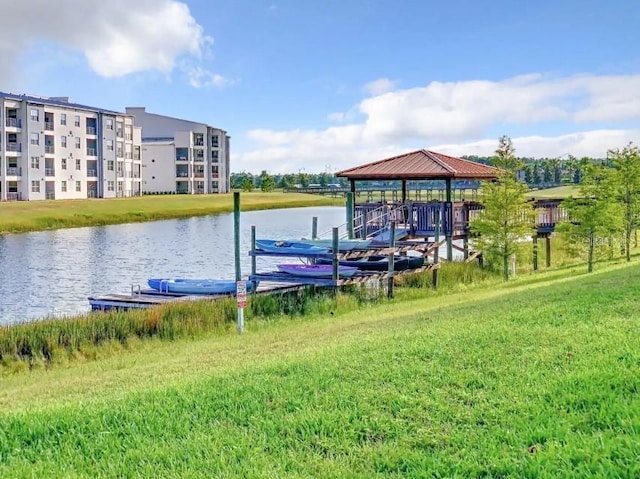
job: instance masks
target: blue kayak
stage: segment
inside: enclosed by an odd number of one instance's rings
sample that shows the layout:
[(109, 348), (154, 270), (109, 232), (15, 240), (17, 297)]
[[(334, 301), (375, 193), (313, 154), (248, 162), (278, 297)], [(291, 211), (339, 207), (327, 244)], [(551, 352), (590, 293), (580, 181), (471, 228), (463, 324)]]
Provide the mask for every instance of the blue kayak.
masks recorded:
[[(354, 250), (365, 249), (370, 246), (372, 241), (369, 239), (340, 239), (338, 243), (338, 250), (341, 252), (346, 252)], [(314, 246), (320, 247), (324, 247), (331, 250), (333, 249), (333, 239), (305, 239), (300, 241)]]
[[(236, 284), (235, 280), (210, 279), (159, 278), (150, 278), (147, 283), (151, 288), (160, 292), (167, 292), (181, 294), (234, 294), (236, 291)], [(251, 292), (253, 288), (253, 282), (246, 281), (247, 292)]]
[(268, 252), (291, 254), (299, 254), (303, 255), (307, 254), (321, 254), (330, 252), (328, 248), (314, 245), (309, 243), (295, 241), (281, 240), (260, 239), (256, 241), (256, 248)]

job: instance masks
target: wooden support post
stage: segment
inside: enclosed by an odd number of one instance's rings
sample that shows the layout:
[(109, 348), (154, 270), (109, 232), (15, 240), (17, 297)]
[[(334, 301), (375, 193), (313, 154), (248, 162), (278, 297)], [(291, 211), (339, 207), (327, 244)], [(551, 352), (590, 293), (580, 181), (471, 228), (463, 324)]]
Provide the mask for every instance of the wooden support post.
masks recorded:
[(448, 226), (445, 232), (446, 236), (447, 248), (447, 258), (449, 262), (453, 261), (453, 208), (452, 197), (451, 178), (446, 178), (446, 201), (448, 208), (448, 212), (446, 212)]
[(536, 233), (533, 237), (533, 270), (536, 271), (538, 270), (538, 238)]
[(551, 241), (550, 235), (547, 235), (545, 239), (546, 241), (546, 265), (547, 267), (551, 267)]
[(469, 246), (468, 235), (465, 235), (463, 239), (463, 250), (464, 260), (467, 260), (469, 257)]
[[(256, 272), (256, 259), (255, 255), (256, 245), (256, 229), (255, 225), (251, 225), (251, 253), (252, 251), (251, 260), (251, 276), (255, 278)], [(255, 292), (257, 288), (256, 282), (257, 281), (253, 280), (253, 286), (252, 291)]]
[(347, 224), (347, 231), (349, 240), (354, 238), (354, 195), (351, 191), (347, 195), (346, 208), (347, 206), (347, 218), (346, 216)]
[(390, 232), (389, 247), (393, 249), (388, 256), (388, 275), (389, 273), (388, 281), (387, 294), (388, 298), (393, 298), (394, 278), (394, 263), (395, 241), (396, 222), (391, 220), (390, 225)]
[[(435, 228), (434, 237), (434, 241), (437, 246), (440, 240), (440, 209), (438, 208), (434, 210), (434, 222)], [(439, 268), (434, 268), (432, 275), (433, 288), (437, 289), (439, 281)], [(434, 251), (434, 264), (439, 264), (439, 249), (438, 245)]]
[(339, 228), (335, 227), (332, 230), (332, 241), (333, 257), (332, 266), (333, 264), (332, 273), (332, 278), (335, 283), (339, 278), (339, 262), (338, 258), (339, 248)]
[(403, 205), (406, 201), (407, 199), (407, 182), (406, 180), (402, 180), (401, 184), (402, 186), (402, 201)]
[(312, 239), (317, 239), (318, 229), (318, 217), (314, 216), (313, 218), (312, 216)]

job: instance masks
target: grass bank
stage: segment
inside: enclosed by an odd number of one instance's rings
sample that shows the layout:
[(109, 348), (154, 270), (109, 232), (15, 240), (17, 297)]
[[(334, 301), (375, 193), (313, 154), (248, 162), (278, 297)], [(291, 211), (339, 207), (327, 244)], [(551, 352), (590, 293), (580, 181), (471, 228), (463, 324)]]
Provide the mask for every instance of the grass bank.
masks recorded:
[(640, 474), (637, 447), (640, 437), (640, 329), (638, 325), (640, 267), (615, 264), (590, 275), (578, 276), (559, 270), (485, 288), (468, 287), (447, 295), (378, 304), (364, 302), (357, 311), (332, 315), (319, 310), (302, 321), (249, 322), (246, 335), (210, 335), (194, 340), (145, 343), (139, 348), (101, 360), (0, 377), (0, 477), (218, 477), (366, 477), (430, 475), (434, 477), (636, 477)]
[[(158, 196), (154, 195), (132, 198), (40, 201), (28, 202), (10, 202), (0, 203), (0, 234), (16, 233), (64, 228), (126, 223), (178, 218), (233, 212), (233, 194), (223, 194), (221, 195), (174, 195)], [(318, 195), (274, 192), (270, 193), (241, 193), (241, 206), (243, 211), (294, 207), (344, 205), (344, 198), (331, 198)]]

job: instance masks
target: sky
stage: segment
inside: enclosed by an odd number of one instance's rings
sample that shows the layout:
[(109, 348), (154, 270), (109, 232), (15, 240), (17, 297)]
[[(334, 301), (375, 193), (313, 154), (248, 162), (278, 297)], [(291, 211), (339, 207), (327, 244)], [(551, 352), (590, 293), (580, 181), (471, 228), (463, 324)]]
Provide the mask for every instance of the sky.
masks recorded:
[(518, 157), (605, 157), (608, 150), (640, 143), (640, 4), (638, 0), (458, 0), (449, 2), (425, 0), (143, 0), (0, 0), (0, 90), (44, 96), (69, 96), (71, 101), (123, 112), (126, 106), (144, 106), (150, 112), (202, 122), (228, 131), (231, 138), (231, 171), (259, 173), (333, 172), (422, 148), (453, 155), (492, 155), (502, 134), (512, 138)]

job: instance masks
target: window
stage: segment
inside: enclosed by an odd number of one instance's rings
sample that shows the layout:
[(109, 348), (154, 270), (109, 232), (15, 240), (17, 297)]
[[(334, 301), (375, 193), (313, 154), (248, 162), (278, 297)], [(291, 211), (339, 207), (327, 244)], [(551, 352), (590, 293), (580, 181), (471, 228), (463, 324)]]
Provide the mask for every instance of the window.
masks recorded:
[(110, 139), (106, 140), (106, 149), (110, 151), (113, 151), (114, 147), (114, 141)]
[(132, 126), (128, 125), (126, 127), (125, 139), (128, 140), (132, 140), (133, 136), (132, 131), (133, 131)]
[(77, 170), (81, 170), (81, 161), (80, 159), (76, 159), (75, 162), (76, 167), (74, 168)]
[(31, 157), (31, 168), (39, 169), (40, 167), (39, 161), (39, 157)]
[(118, 181), (117, 186), (119, 192), (122, 192), (124, 188), (124, 183), (122, 181)]
[(215, 162), (216, 161), (219, 159), (219, 153), (216, 149), (215, 151), (212, 151), (212, 158)]
[(80, 137), (76, 137), (75, 140), (75, 145), (76, 149), (81, 149), (81, 139)]
[(37, 180), (32, 180), (31, 185), (31, 191), (34, 192), (39, 193), (40, 191), (40, 182)]
[(123, 147), (123, 142), (117, 142), (116, 157), (122, 157), (124, 156)]
[(113, 130), (114, 122), (112, 118), (107, 118), (106, 121), (106, 129), (109, 130)]
[(37, 133), (31, 133), (30, 138), (30, 143), (33, 145), (39, 145), (39, 134)]
[(61, 161), (61, 169), (66, 170), (67, 168), (67, 160), (66, 158), (62, 158)]
[(219, 136), (217, 135), (212, 135), (212, 141), (211, 146), (214, 147), (219, 147)]
[(67, 192), (67, 181), (63, 180), (61, 182), (61, 191), (63, 192)]
[(60, 121), (61, 125), (65, 126), (67, 123), (66, 117), (66, 113), (61, 113), (60, 117)]
[(30, 109), (30, 119), (33, 121), (39, 121), (39, 111), (36, 109)]
[(116, 136), (119, 138), (123, 138), (123, 123), (121, 122), (116, 122)]
[(114, 191), (114, 181), (108, 181), (107, 184), (107, 190), (110, 191)]
[(67, 138), (66, 136), (62, 136), (61, 139), (61, 147), (66, 148), (67, 146)]
[(81, 192), (81, 181), (76, 181), (76, 192)]
[(75, 115), (74, 118), (74, 124), (76, 127), (80, 127), (80, 117), (79, 115)]
[(107, 170), (109, 171), (113, 171), (114, 169), (114, 161), (112, 160), (108, 160), (107, 163)]

